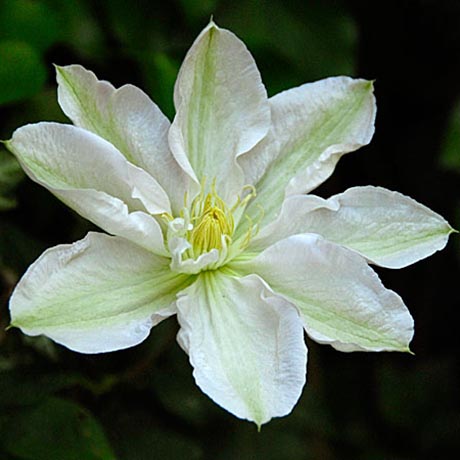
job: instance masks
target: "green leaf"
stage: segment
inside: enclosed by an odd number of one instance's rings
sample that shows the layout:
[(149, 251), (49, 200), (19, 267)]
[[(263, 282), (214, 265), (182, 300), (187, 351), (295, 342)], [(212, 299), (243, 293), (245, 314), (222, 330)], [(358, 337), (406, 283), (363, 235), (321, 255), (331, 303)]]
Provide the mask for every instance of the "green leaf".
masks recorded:
[(48, 48), (60, 38), (62, 27), (60, 27), (59, 21), (55, 11), (41, 1), (33, 0), (3, 0), (0, 3), (0, 39), (15, 40), (25, 42), (35, 49), (42, 52)]
[[(2, 219), (0, 223), (0, 268), (5, 267), (13, 272), (17, 276), (25, 271), (30, 264), (30, 262), (39, 256), (46, 248), (45, 244), (41, 242), (28, 232), (24, 231), (18, 226), (7, 222)], [(46, 219), (49, 215), (45, 206), (37, 206), (39, 215), (46, 216), (42, 219)], [(18, 280), (16, 277), (14, 283)]]
[(210, 18), (217, 8), (218, 0), (202, 0), (198, 2), (197, 1), (183, 0), (179, 0), (180, 5), (182, 11), (186, 17), (188, 22), (193, 24), (197, 24), (206, 20)]
[(131, 3), (121, 0), (113, 0), (109, 2), (103, 2), (103, 14), (106, 19), (106, 23), (121, 44), (130, 48), (137, 50), (147, 48), (149, 43), (155, 43), (159, 37), (159, 31), (164, 28), (165, 18), (165, 14), (161, 15), (156, 8), (152, 8), (152, 4), (151, 0), (137, 0), (135, 9)]
[(97, 19), (92, 11), (93, 5), (91, 1), (85, 0), (44, 0), (50, 9), (52, 9), (58, 17), (60, 24), (65, 24), (65, 27), (61, 27), (60, 30), (62, 41), (75, 52), (77, 56), (82, 56), (86, 59), (102, 58), (106, 60), (108, 51), (104, 31), (99, 24), (98, 18), (105, 16), (101, 13)]
[(4, 449), (9, 453), (21, 459), (32, 460), (115, 460), (115, 457), (102, 429), (97, 421), (87, 410), (76, 404), (68, 401), (56, 398), (49, 398), (39, 405), (13, 416), (8, 425), (8, 429), (2, 434)]
[(48, 399), (55, 392), (74, 386), (83, 382), (82, 378), (75, 374), (39, 373), (41, 374), (36, 376), (37, 372), (26, 368), (20, 368), (22, 369), (0, 372), (0, 412), (10, 407), (31, 406), (39, 404)]
[(2, 40), (0, 44), (0, 104), (26, 99), (39, 92), (45, 83), (47, 72), (39, 54), (32, 46), (25, 42), (14, 40)]
[(12, 156), (3, 151), (0, 150), (0, 211), (6, 210), (12, 208), (17, 204), (12, 194), (13, 189), (17, 186), (24, 176), (23, 172), (16, 159)]
[(206, 422), (210, 419), (222, 416), (222, 411), (200, 391), (196, 387), (187, 357), (177, 345), (170, 348), (167, 354), (162, 355), (165, 362), (162, 369), (158, 370), (151, 375), (151, 383), (156, 396), (169, 413), (180, 419), (197, 426), (205, 426)]
[(157, 52), (151, 49), (148, 53), (139, 53), (137, 57), (139, 65), (142, 69), (143, 75), (146, 83), (147, 91), (170, 120), (174, 117), (175, 111), (173, 103), (173, 94), (174, 84), (181, 64), (164, 52)]
[(440, 162), (443, 167), (447, 169), (459, 172), (460, 170), (460, 100), (456, 102), (456, 103), (452, 111), (444, 134), (442, 146), (441, 147)]
[[(224, 11), (216, 17), (219, 23), (225, 24), (242, 39), (256, 56), (266, 55), (265, 60), (260, 62), (260, 68), (270, 95), (297, 84), (333, 75), (354, 75), (356, 65), (356, 52), (358, 35), (356, 24), (347, 10), (335, 2), (297, 2), (293, 4), (279, 0), (242, 0), (238, 2), (229, 2)], [(268, 10), (271, 14), (260, 14)], [(267, 62), (265, 69), (262, 62)], [(297, 80), (292, 80), (294, 74)]]
[(123, 428), (123, 436), (118, 437), (117, 441), (119, 450), (123, 460), (139, 460), (150, 459), (173, 460), (179, 459), (196, 460), (204, 459), (202, 449), (198, 442), (192, 438), (164, 427), (160, 422), (157, 426), (140, 414), (136, 414), (130, 419), (125, 421), (126, 425)]

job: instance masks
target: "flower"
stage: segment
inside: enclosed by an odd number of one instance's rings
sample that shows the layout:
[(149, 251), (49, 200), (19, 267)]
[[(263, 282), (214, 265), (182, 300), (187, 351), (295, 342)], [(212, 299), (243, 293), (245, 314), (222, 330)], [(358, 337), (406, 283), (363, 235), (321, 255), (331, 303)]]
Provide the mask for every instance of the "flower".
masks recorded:
[(340, 156), (371, 142), (376, 108), (372, 82), (344, 77), (329, 78), (268, 97), (251, 54), (236, 36), (211, 22), (196, 39), (180, 70), (174, 92), (176, 115), (171, 124), (143, 91), (129, 84), (117, 89), (80, 66), (57, 67), (58, 102), (73, 124), (39, 123), (18, 128), (6, 143), (31, 179), (44, 186), (66, 204), (113, 236), (92, 231), (81, 241), (48, 249), (23, 275), (10, 299), (11, 323), (30, 336), (42, 334), (71, 349), (83, 353), (101, 353), (131, 347), (145, 340), (154, 325), (176, 313), (180, 326), (177, 340), (190, 357), (196, 383), (212, 400), (236, 416), (260, 424), (290, 412), (300, 396), (305, 381), (307, 352), (303, 334), (342, 351), (408, 351), (413, 332), (413, 319), (400, 297), (384, 286), (368, 263), (391, 268), (405, 267), (443, 248), (452, 229), (442, 217), (406, 196), (377, 187), (354, 187), (327, 200), (308, 193), (330, 176)]

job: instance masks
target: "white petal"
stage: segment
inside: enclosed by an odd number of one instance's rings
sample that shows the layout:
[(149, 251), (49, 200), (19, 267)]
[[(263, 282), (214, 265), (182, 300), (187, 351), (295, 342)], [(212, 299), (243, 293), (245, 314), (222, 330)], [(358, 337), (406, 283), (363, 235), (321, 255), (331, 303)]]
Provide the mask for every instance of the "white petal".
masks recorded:
[(13, 326), (19, 327), (27, 335), (43, 334), (73, 350), (85, 353), (98, 353), (131, 347), (141, 342), (147, 337), (152, 326), (174, 313), (175, 293), (187, 285), (187, 277), (169, 272), (169, 260), (146, 251), (124, 239), (90, 232), (86, 238), (71, 245), (60, 245), (46, 251), (27, 271), (18, 284), (10, 300), (10, 309)]
[(191, 248), (190, 243), (184, 238), (174, 237), (168, 240), (168, 246), (171, 257), (171, 264), (170, 266), (173, 271), (190, 274), (196, 274), (216, 264), (219, 260), (219, 250), (215, 249), (200, 255), (195, 259), (183, 257), (184, 253)]
[(200, 181), (205, 178), (211, 183), (215, 178), (219, 195), (226, 201), (234, 200), (243, 185), (243, 174), (236, 162), (236, 156), (249, 150), (263, 138), (268, 131), (270, 122), (270, 111), (265, 89), (254, 61), (244, 44), (231, 32), (218, 28), (212, 21), (198, 37), (189, 51), (181, 68), (175, 87), (175, 104), (177, 113), (170, 131), (170, 146), (178, 161), (186, 155)]
[(213, 270), (201, 274), (194, 284), (179, 294), (177, 302), (178, 317), (181, 327), (177, 340), (189, 355), (197, 385), (215, 402), (238, 417), (252, 421), (260, 426), (274, 417), (289, 414), (298, 399), (305, 382), (306, 364), (306, 353), (301, 322), (297, 312), (290, 304), (272, 293), (261, 279), (253, 275), (239, 279)]
[(306, 233), (316, 233), (331, 241), (344, 245), (358, 252), (373, 263), (390, 268), (401, 268), (431, 255), (436, 251), (443, 249), (447, 243), (449, 235), (453, 230), (442, 217), (416, 201), (399, 193), (376, 187), (368, 186), (351, 188), (326, 200), (310, 195), (296, 195), (288, 197), (283, 204), (281, 212), (277, 220), (263, 229), (251, 245), (251, 250), (259, 250), (293, 234)]
[(131, 85), (125, 85), (117, 90), (107, 81), (99, 81), (93, 73), (78, 65), (57, 67), (58, 100), (63, 110), (75, 125), (93, 132), (111, 142), (128, 160), (151, 174), (167, 192), (176, 209), (183, 207), (185, 191), (191, 188), (191, 179), (179, 165), (169, 150), (168, 139), (169, 121), (154, 102), (140, 89)]
[(80, 128), (52, 123), (39, 123), (20, 128), (14, 132), (13, 137), (6, 145), (16, 156), (29, 177), (45, 187), (80, 214), (108, 232), (123, 236), (157, 252), (164, 254), (163, 239), (159, 225), (148, 213), (157, 214), (170, 211), (169, 200), (164, 191), (148, 173), (130, 163), (109, 143), (100, 137)]
[(394, 351), (408, 351), (409, 343), (413, 335), (413, 320), (402, 300), (397, 294), (383, 286), (376, 273), (369, 267), (364, 258), (354, 252), (323, 239), (317, 235), (304, 234), (292, 236), (276, 243), (249, 262), (234, 263), (234, 268), (247, 273), (255, 273), (261, 276), (276, 293), (280, 294), (297, 306), (303, 319), (305, 329), (310, 336), (321, 343), (330, 343), (334, 348), (344, 351), (362, 350), (373, 351), (389, 350)]
[(126, 204), (120, 200), (105, 193), (90, 189), (70, 190), (61, 189), (51, 190), (63, 202), (78, 213), (111, 234), (123, 237), (159, 255), (169, 255), (165, 247), (163, 234), (159, 224), (154, 217), (142, 211), (137, 211), (131, 212)]
[(256, 187), (258, 195), (249, 208), (251, 214), (258, 215), (258, 205), (264, 208), (264, 222), (269, 222), (280, 208), (285, 196), (309, 192), (329, 177), (339, 159), (343, 154), (356, 150), (369, 142), (373, 134), (376, 109), (372, 82), (344, 77), (335, 77), (304, 85), (281, 93), (270, 99), (272, 114), (272, 127), (269, 134), (251, 151), (239, 157), (238, 161), (242, 166), (246, 175), (245, 183), (253, 183)]

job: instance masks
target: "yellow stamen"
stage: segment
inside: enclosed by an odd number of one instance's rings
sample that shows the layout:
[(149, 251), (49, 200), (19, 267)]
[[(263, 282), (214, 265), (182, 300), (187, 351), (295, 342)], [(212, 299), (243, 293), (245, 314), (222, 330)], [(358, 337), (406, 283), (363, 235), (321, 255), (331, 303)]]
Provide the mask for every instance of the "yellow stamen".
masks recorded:
[[(255, 222), (244, 212), (247, 205), (256, 195), (256, 189), (251, 185), (245, 186), (233, 202), (232, 207), (228, 206), (217, 193), (215, 178), (210, 186), (206, 187), (206, 179), (201, 182), (200, 193), (189, 203), (186, 195), (184, 199), (185, 205), (174, 219), (167, 213), (161, 215), (163, 222), (167, 222), (167, 244), (173, 256), (177, 258), (173, 260), (174, 270), (181, 272), (184, 268), (188, 274), (191, 266), (187, 259), (197, 260), (201, 255), (212, 252), (217, 251), (217, 260), (214, 253), (208, 257), (210, 261), (207, 265), (203, 265), (198, 271), (217, 269), (242, 252), (249, 244), (251, 240), (258, 232), (259, 220)], [(239, 235), (235, 228), (244, 216), (248, 221), (244, 229)]]
[(215, 189), (215, 183), (213, 183), (210, 191), (205, 197), (203, 192), (204, 186), (202, 186), (202, 190), (192, 203), (190, 220), (193, 225), (193, 229), (189, 233), (189, 241), (192, 247), (194, 257), (214, 249), (222, 250), (222, 243), (223, 239), (230, 243), (234, 228), (234, 222), (232, 213), (218, 195)]

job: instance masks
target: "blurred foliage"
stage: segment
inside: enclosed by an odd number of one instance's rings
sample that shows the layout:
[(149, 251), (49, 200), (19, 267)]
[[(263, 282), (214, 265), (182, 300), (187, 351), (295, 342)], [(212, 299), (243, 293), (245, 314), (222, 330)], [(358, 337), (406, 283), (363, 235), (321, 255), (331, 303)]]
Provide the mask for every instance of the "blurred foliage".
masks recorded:
[[(204, 396), (194, 383), (188, 359), (175, 342), (177, 326), (173, 318), (156, 327), (147, 341), (135, 348), (106, 355), (86, 356), (68, 351), (45, 338), (29, 338), (14, 330), (5, 330), (8, 324), (7, 301), (12, 289), (29, 264), (47, 247), (80, 239), (93, 227), (35, 184), (24, 179), (16, 160), (0, 149), (0, 456), (1, 460), (118, 460), (171, 459), (267, 460), (310, 459), (396, 460), (448, 458), (447, 452), (459, 450), (458, 364), (455, 359), (457, 334), (452, 333), (438, 341), (435, 331), (455, 322), (447, 313), (435, 324), (430, 313), (439, 302), (434, 273), (452, 273), (457, 259), (451, 256), (448, 268), (430, 261), (393, 278), (384, 273), (398, 291), (411, 299), (419, 328), (414, 349), (419, 356), (343, 354), (309, 343), (309, 382), (300, 401), (290, 416), (271, 422), (258, 433), (257, 428), (226, 413)], [(239, 34), (255, 57), (270, 95), (308, 81), (339, 74), (376, 78), (383, 119), (377, 122), (377, 138), (364, 160), (346, 159), (331, 187), (400, 180), (403, 191), (420, 190), (439, 194), (442, 187), (451, 187), (449, 180), (439, 180), (438, 187), (428, 187), (425, 175), (435, 175), (424, 159), (437, 153), (436, 148), (425, 151), (423, 130), (415, 131), (414, 119), (424, 111), (410, 106), (411, 118), (398, 119), (410, 84), (400, 84), (403, 63), (420, 54), (425, 72), (428, 51), (416, 41), (404, 42), (407, 27), (420, 19), (420, 37), (426, 36), (430, 15), (440, 7), (428, 11), (429, 2), (402, 2), (398, 11), (387, 6), (386, 37), (373, 31), (374, 10), (363, 11), (352, 1), (217, 0), (156, 2), (151, 0), (0, 0), (0, 139), (8, 139), (14, 129), (26, 123), (48, 120), (66, 121), (57, 103), (53, 64), (81, 63), (117, 86), (130, 82), (144, 89), (171, 119), (174, 115), (172, 93), (179, 66), (188, 48), (212, 15), (218, 24)], [(452, 181), (458, 181), (460, 162), (460, 113), (453, 107), (450, 126), (438, 125), (446, 135), (441, 163), (452, 169)], [(384, 51), (362, 54), (368, 42), (381, 43)], [(447, 217), (452, 216), (443, 194), (438, 201), (447, 207), (432, 206)], [(397, 97), (393, 112), (386, 101), (393, 95), (386, 82), (391, 81)], [(399, 138), (392, 138), (391, 125), (393, 119), (403, 128)], [(420, 137), (415, 161), (407, 141)], [(389, 142), (378, 150), (380, 132)], [(394, 36), (397, 46), (386, 52)], [(390, 70), (377, 71), (380, 61)], [(399, 49), (406, 54), (395, 64)], [(444, 12), (440, 25), (451, 16)], [(399, 16), (404, 27), (396, 28)], [(434, 91), (431, 99), (443, 97)], [(449, 105), (457, 98), (449, 94)]]
[[(460, 99), (457, 99), (450, 109), (450, 110), (446, 126), (442, 134), (440, 149), (440, 153), (438, 162), (443, 169), (458, 176), (460, 173)], [(453, 220), (455, 228), (460, 228), (460, 194), (451, 198), (456, 204), (456, 210), (454, 220)]]
[(28, 98), (41, 90), (45, 82), (47, 73), (42, 54), (54, 43), (59, 39), (59, 26), (53, 10), (43, 3), (29, 0), (1, 0), (0, 9), (0, 104)]
[(460, 171), (460, 101), (457, 101), (452, 109), (442, 142), (440, 160), (443, 167), (455, 171)]
[(10, 102), (27, 98), (38, 92), (42, 88), (46, 78), (46, 71), (44, 65), (41, 61), (40, 56), (36, 50), (25, 42), (12, 40), (2, 40), (0, 43), (0, 103)]
[(9, 426), (5, 429), (2, 443), (6, 452), (20, 458), (34, 460), (113, 460), (115, 457), (99, 424), (90, 413), (80, 406), (74, 403), (65, 400), (52, 397), (48, 397), (38, 404), (18, 412), (8, 422)]
[(3, 150), (0, 150), (0, 212), (12, 208), (17, 204), (13, 196), (13, 191), (24, 176), (21, 168), (16, 160), (8, 153)]

